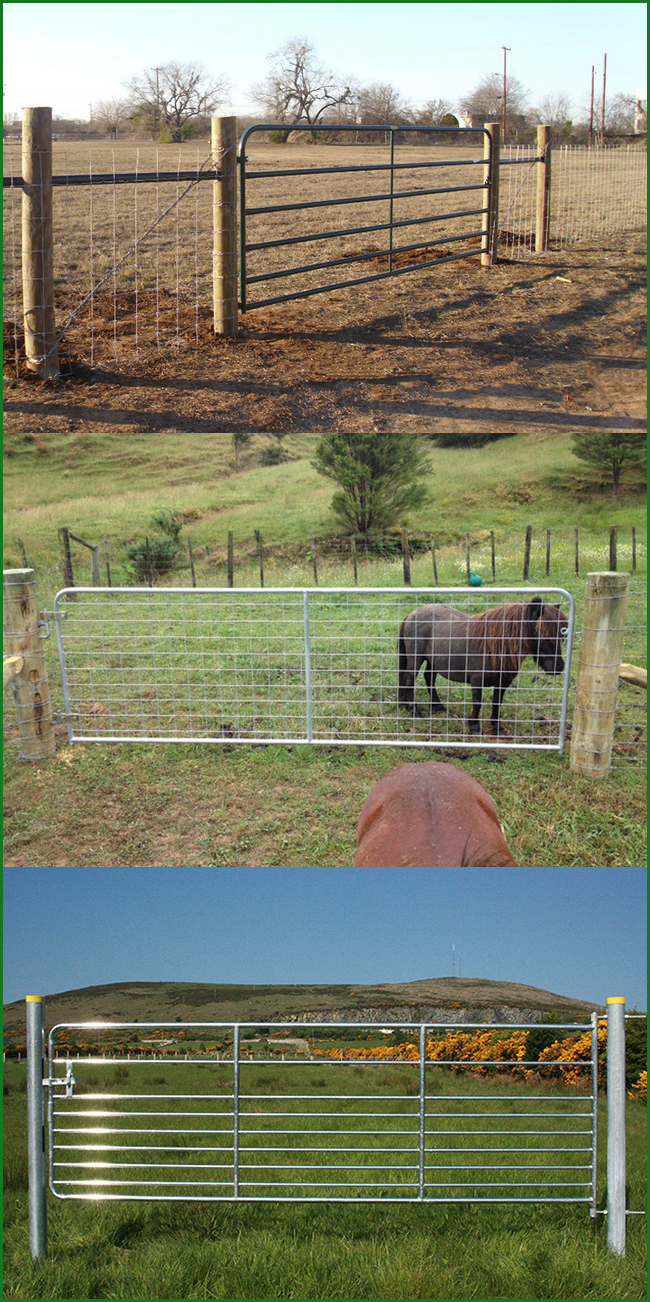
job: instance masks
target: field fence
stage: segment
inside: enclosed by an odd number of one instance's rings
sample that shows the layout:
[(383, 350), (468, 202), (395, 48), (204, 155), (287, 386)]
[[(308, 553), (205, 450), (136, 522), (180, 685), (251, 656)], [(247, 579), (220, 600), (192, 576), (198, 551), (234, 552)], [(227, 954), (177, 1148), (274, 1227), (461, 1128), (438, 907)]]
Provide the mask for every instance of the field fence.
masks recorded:
[[(526, 1057), (524, 1032), (531, 1031), (530, 1023), (493, 1024), (479, 1029), (502, 1036), (484, 1060), (454, 1053), (447, 1062), (438, 1042), (458, 1030), (468, 1037), (475, 1024), (389, 1024), (395, 1038), (404, 1037), (404, 1060), (391, 1064), (320, 1050), (316, 1069), (305, 1036), (324, 1038), (347, 1023), (278, 1023), (264, 1033), (268, 1056), (247, 1061), (246, 1046), (260, 1029), (237, 1023), (107, 1024), (100, 1029), (104, 1045), (123, 1027), (153, 1049), (157, 1035), (182, 1033), (194, 1049), (182, 1059), (164, 1059), (169, 1082), (149, 1060), (96, 1058), (87, 1063), (73, 1048), (56, 1049), (82, 1027), (57, 1025), (49, 1036), (49, 1162), (51, 1191), (60, 1199), (368, 1201), (587, 1203), (596, 1214), (597, 1014), (590, 1022), (553, 1025), (553, 1036), (585, 1034), (592, 1052), (562, 1065), (577, 1076), (582, 1092), (549, 1086), (558, 1072), (557, 1064)], [(378, 1030), (374, 1024), (350, 1023), (351, 1035)], [(227, 1045), (215, 1063), (209, 1037)], [(513, 1038), (521, 1051), (513, 1062)]]
[[(616, 232), (645, 228), (647, 217), (647, 161), (645, 151), (629, 146), (611, 148), (565, 145), (551, 150), (551, 182), (549, 242), (551, 250), (565, 247), (584, 239), (597, 239)], [(534, 147), (529, 145), (502, 147), (501, 157), (499, 212), (499, 247), (512, 259), (527, 259), (535, 247), (535, 223), (537, 172)]]
[[(416, 686), (417, 717), (399, 701), (397, 633), (405, 616), (430, 602), (434, 594), (430, 589), (318, 589), (67, 589), (56, 595), (54, 613), (69, 741), (129, 741), (269, 744), (378, 745), (476, 747), (496, 744), (488, 723), (489, 701), (483, 700), (483, 732), (467, 733), (469, 677), (491, 689), (502, 684), (502, 649), (511, 637), (520, 668), (514, 683), (503, 671), (506, 690), (500, 721), (513, 747), (561, 751), (565, 733), (574, 601), (563, 588), (537, 589), (546, 605), (561, 605), (567, 656), (563, 672), (544, 673), (521, 649), (526, 634), (521, 623), (513, 635), (500, 624), (495, 634), (497, 649), (483, 638), (469, 644), (446, 626), (434, 634), (438, 699), (432, 711), (423, 686)], [(434, 593), (467, 617), (483, 615), (492, 608), (533, 599), (530, 589), (504, 588), (483, 592), (437, 588)], [(425, 610), (419, 624), (428, 627)]]
[[(96, 365), (102, 357), (122, 362), (141, 351), (207, 346), (213, 335), (213, 242), (216, 188), (198, 182), (214, 178), (209, 145), (155, 146), (65, 144), (54, 141), (53, 162), (57, 183), (53, 190), (54, 312), (64, 374), (74, 365)], [(265, 143), (251, 147), (252, 185), (266, 187), (266, 201), (253, 207), (243, 240), (249, 261), (248, 272), (240, 277), (240, 297), (245, 301), (247, 283), (275, 284), (278, 277), (293, 277), (291, 298), (329, 287), (356, 266), (375, 278), (431, 264), (433, 260), (480, 255), (481, 236), (474, 229), (484, 204), (479, 147), (431, 148), (432, 160), (423, 162), (424, 146), (399, 145), (395, 151), (401, 190), (377, 195), (373, 204), (361, 193), (358, 172), (378, 170), (378, 149), (365, 145), (322, 145), (310, 150), (290, 145), (292, 168), (286, 168), (286, 153)], [(565, 146), (552, 150), (550, 244), (554, 248), (645, 225), (646, 160), (644, 152), (633, 147), (599, 148)], [(20, 145), (9, 143), (5, 150), (3, 268), (5, 359), (19, 375), (24, 352), (20, 157)], [(509, 258), (526, 259), (535, 245), (536, 149), (529, 145), (501, 149), (499, 247)], [(430, 183), (417, 177), (424, 165), (440, 168), (438, 185), (474, 192), (459, 196), (448, 213), (438, 194), (427, 200), (422, 193)], [(326, 249), (328, 260), (301, 265), (303, 248)], [(390, 252), (377, 235), (390, 212)], [(393, 230), (401, 226), (406, 245), (393, 244)], [(345, 209), (331, 208), (323, 218), (323, 204), (346, 204)], [(343, 230), (336, 212), (348, 213)], [(366, 157), (364, 166), (356, 165), (356, 155)]]
[[(202, 332), (210, 334), (213, 287), (212, 238), (215, 203), (214, 186), (200, 183), (215, 180), (208, 146), (158, 149), (151, 147), (88, 150), (62, 149), (55, 148), (54, 166), (65, 183), (53, 187), (54, 299), (58, 347), (65, 337), (67, 351), (74, 349), (75, 363), (91, 365), (108, 350), (116, 361), (153, 345), (158, 351), (204, 341)], [(5, 230), (3, 253), (6, 332), (13, 341), (13, 365), (17, 371), (22, 350), (21, 191), (18, 185), (5, 186), (3, 194)], [(20, 175), (20, 156), (9, 150), (5, 174), (12, 178)]]

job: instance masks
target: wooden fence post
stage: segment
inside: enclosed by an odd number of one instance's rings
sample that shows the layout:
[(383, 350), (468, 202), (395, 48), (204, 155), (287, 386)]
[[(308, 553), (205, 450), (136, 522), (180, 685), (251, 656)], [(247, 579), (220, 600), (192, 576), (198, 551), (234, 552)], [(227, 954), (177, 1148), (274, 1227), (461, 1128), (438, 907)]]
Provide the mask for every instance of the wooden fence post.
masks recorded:
[(311, 550), (314, 585), (318, 587), (318, 570), (317, 563), (316, 540), (313, 536), (312, 541), (312, 546)]
[(407, 529), (400, 529), (401, 537), (404, 585), (411, 585), (410, 556), (409, 549), (408, 534)]
[(570, 752), (570, 765), (573, 770), (586, 776), (601, 777), (609, 772), (615, 724), (618, 681), (623, 645), (626, 607), (630, 581), (629, 574), (602, 572), (588, 574), (576, 690), (576, 702), (573, 719)]
[(551, 547), (551, 530), (547, 528), (546, 535), (546, 577), (549, 577), (550, 571)]
[(3, 597), (5, 644), (8, 656), (22, 659), (22, 665), (13, 676), (13, 693), (19, 727), (20, 755), (23, 760), (36, 761), (51, 757), (55, 754), (51, 699), (43, 645), (39, 627), (39, 602), (34, 569), (28, 567), (3, 571)]
[(526, 529), (524, 554), (523, 575), (523, 581), (527, 581), (529, 576), (531, 548), (533, 528), (530, 524)]
[(433, 571), (434, 582), (437, 587), (438, 585), (438, 574), (436, 556), (435, 545), (433, 536), (431, 536), (431, 551)]
[(609, 567), (610, 571), (617, 572), (617, 526), (610, 526), (609, 547)]
[[(499, 213), (499, 184), (501, 129), (501, 123), (487, 123), (483, 125), (491, 138), (484, 136), (484, 182), (490, 182), (486, 195), (486, 211), (483, 215), (481, 265), (486, 268), (491, 266), (496, 262), (498, 241)], [(492, 169), (489, 165), (490, 151), (490, 139), (492, 143), (491, 153), (492, 157)]]
[(468, 585), (470, 578), (471, 571), (470, 552), (470, 535), (466, 534), (465, 546), (466, 558), (466, 574)]
[(491, 564), (492, 580), (493, 584), (496, 580), (495, 563), (495, 538), (494, 531), (490, 531), (491, 549)]
[(60, 374), (56, 339), (53, 286), (52, 171), (52, 109), (48, 107), (23, 108), (22, 143), (22, 271), (24, 332), (27, 367), (41, 379), (58, 379)]
[(70, 545), (69, 531), (67, 527), (60, 527), (58, 533), (62, 561), (63, 579), (64, 587), (71, 588), (75, 586)]
[(219, 179), (213, 183), (213, 318), (214, 332), (223, 336), (234, 337), (238, 332), (238, 296), (237, 251), (238, 237), (237, 214), (237, 123), (236, 117), (211, 117), (211, 146), (214, 165), (219, 170)]
[(356, 587), (358, 584), (358, 579), (357, 556), (355, 539), (353, 537), (350, 539), (351, 555), (353, 568), (354, 584)]
[(547, 125), (537, 125), (537, 152), (542, 161), (537, 163), (536, 214), (535, 241), (535, 252), (539, 253), (547, 251), (549, 246), (551, 175), (551, 128)]
[(228, 580), (228, 586), (233, 588), (234, 584), (234, 538), (233, 531), (228, 531), (228, 545), (227, 558)]

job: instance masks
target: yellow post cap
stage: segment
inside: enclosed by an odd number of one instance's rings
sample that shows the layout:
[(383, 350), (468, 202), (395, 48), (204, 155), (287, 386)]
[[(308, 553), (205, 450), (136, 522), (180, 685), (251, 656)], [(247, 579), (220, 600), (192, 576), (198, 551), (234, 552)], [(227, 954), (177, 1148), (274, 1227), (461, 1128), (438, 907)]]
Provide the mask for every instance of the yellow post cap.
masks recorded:
[(606, 1000), (606, 1004), (625, 1004), (625, 997), (611, 997)]
[(43, 996), (26, 996), (26, 1002), (43, 1002)]

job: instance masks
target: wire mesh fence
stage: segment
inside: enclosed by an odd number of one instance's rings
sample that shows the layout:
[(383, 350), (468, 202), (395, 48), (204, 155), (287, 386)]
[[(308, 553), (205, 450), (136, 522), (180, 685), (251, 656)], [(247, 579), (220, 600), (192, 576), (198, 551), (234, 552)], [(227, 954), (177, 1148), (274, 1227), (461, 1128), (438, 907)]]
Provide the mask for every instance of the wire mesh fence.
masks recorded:
[[(555, 250), (585, 239), (597, 239), (615, 232), (645, 228), (647, 216), (647, 163), (645, 151), (629, 146), (609, 148), (566, 145), (551, 150), (550, 247)], [(499, 215), (499, 248), (512, 260), (527, 258), (535, 249), (535, 222), (537, 173), (536, 152), (532, 144), (501, 148)]]
[[(107, 352), (117, 361), (146, 346), (161, 349), (199, 342), (201, 328), (209, 327), (212, 298), (212, 267), (213, 185), (199, 183), (213, 178), (209, 146), (98, 146), (91, 150), (80, 144), (60, 146), (54, 143), (54, 168), (64, 183), (53, 188), (53, 217), (54, 295), (58, 343), (65, 337), (77, 363), (91, 364)], [(3, 245), (3, 281), (8, 332), (13, 341), (14, 368), (18, 369), (22, 346), (21, 190), (16, 184), (3, 190), (5, 237)], [(5, 159), (5, 176), (20, 178), (20, 149), (11, 146)]]
[[(65, 589), (55, 597), (54, 608), (69, 740), (293, 744), (443, 746), (490, 745), (501, 728), (514, 747), (561, 750), (564, 741), (574, 610), (572, 597), (560, 588), (539, 589), (539, 605), (531, 608), (532, 590), (505, 587), (478, 594), (464, 589), (435, 589), (421, 589)], [(401, 663), (397, 637), (405, 617), (412, 616), (404, 642), (411, 664)], [(499, 695), (498, 729), (487, 695), (491, 689)], [(484, 617), (495, 610), (499, 612), (487, 626)], [(421, 656), (420, 634), (428, 641)], [(484, 691), (482, 731), (479, 713)]]
[[(614, 739), (611, 755), (611, 766), (619, 769), (629, 765), (638, 766), (647, 766), (647, 688), (620, 677), (616, 709)], [(632, 579), (628, 596), (623, 647), (623, 661), (647, 672), (647, 582)]]
[[(595, 1207), (597, 1039), (594, 1019), (591, 1026), (569, 1023), (552, 1027), (552, 1039), (578, 1031), (591, 1042), (591, 1056), (565, 1060), (564, 1071), (575, 1071), (580, 1093), (555, 1083), (557, 1064), (526, 1057), (526, 1023), (480, 1027), (497, 1044), (484, 1060), (461, 1055), (447, 1061), (437, 1052), (451, 1025), (391, 1024), (395, 1040), (403, 1036), (403, 1058), (390, 1064), (354, 1054), (313, 1056), (314, 1038), (341, 1033), (342, 1024), (275, 1024), (263, 1033), (245, 1024), (141, 1024), (128, 1030), (144, 1051), (128, 1063), (99, 1056), (87, 1062), (68, 1047), (56, 1048), (80, 1027), (56, 1026), (50, 1035), (49, 1130), (50, 1189), (58, 1198), (197, 1200), (504, 1202), (583, 1202)], [(192, 1051), (182, 1059), (165, 1059), (164, 1070), (147, 1055), (162, 1030), (176, 1038), (181, 1031)], [(123, 1026), (105, 1023), (100, 1029), (104, 1046)], [(375, 1025), (353, 1023), (348, 1030), (356, 1040)], [(243, 1049), (252, 1042), (263, 1047), (249, 1060)], [(515, 1064), (510, 1048), (514, 1037), (520, 1050)], [(215, 1062), (215, 1038), (224, 1050)], [(290, 1050), (280, 1061), (278, 1047)]]

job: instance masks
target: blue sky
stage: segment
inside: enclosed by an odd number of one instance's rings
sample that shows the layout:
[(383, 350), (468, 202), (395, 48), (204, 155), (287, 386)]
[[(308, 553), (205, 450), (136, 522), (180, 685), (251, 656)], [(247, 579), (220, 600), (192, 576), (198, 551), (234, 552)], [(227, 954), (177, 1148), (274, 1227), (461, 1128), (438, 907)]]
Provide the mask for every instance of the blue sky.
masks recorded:
[(424, 979), (452, 975), (452, 944), (463, 976), (518, 982), (601, 1004), (611, 995), (624, 996), (629, 1007), (646, 1008), (645, 973), (646, 869), (459, 869), (442, 872), (425, 869), (212, 868), (164, 869), (10, 869), (4, 869), (4, 1002), (98, 984), (127, 981), (179, 981), (253, 983), (375, 983)]
[(508, 69), (530, 92), (531, 106), (547, 95), (564, 91), (576, 107), (588, 102), (592, 64), (596, 66), (597, 92), (600, 96), (604, 52), (608, 58), (607, 94), (632, 93), (646, 85), (646, 5), (639, 3), (469, 3), (350, 2), (310, 3), (178, 3), (174, 0), (151, 3), (27, 3), (11, 0), (4, 5), (5, 111), (18, 112), (23, 106), (51, 105), (57, 115), (87, 117), (89, 104), (125, 96), (124, 82), (136, 73), (174, 58), (199, 61), (213, 74), (226, 73), (232, 84), (232, 97), (222, 112), (253, 112), (249, 88), (266, 77), (268, 56), (293, 38), (305, 36), (315, 45), (322, 65), (335, 75), (354, 76), (363, 84), (390, 83), (416, 107), (435, 97), (456, 102), (488, 74), (502, 72), (502, 45), (509, 46)]

